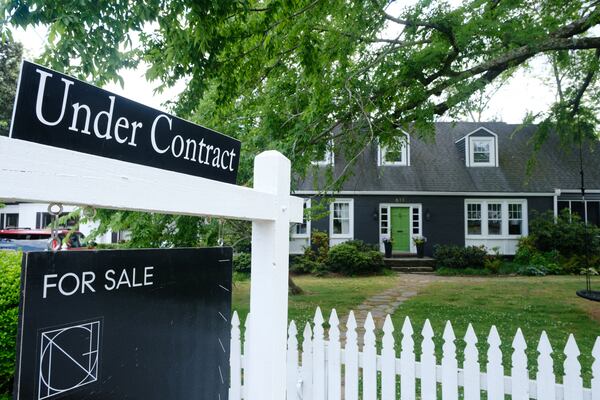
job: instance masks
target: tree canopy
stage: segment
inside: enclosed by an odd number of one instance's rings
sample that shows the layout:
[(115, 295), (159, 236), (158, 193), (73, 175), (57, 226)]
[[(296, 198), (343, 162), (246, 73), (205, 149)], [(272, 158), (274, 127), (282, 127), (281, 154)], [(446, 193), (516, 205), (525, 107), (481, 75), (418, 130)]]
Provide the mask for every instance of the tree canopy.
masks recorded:
[[(47, 25), (49, 34), (48, 45), (40, 61), (49, 66), (101, 84), (119, 78), (119, 70), (147, 64), (147, 78), (159, 82), (161, 89), (185, 80), (185, 90), (173, 105), (175, 113), (242, 139), (246, 166), (258, 150), (276, 148), (290, 158), (297, 172), (306, 172), (311, 160), (322, 157), (327, 147), (340, 142), (348, 160), (357, 155), (370, 140), (393, 143), (399, 127), (423, 135), (433, 132), (433, 122), (441, 116), (457, 116), (489, 86), (510, 78), (519, 69), (526, 68), (535, 57), (546, 57), (554, 67), (558, 92), (556, 100), (549, 109), (526, 120), (541, 122), (540, 140), (558, 125), (558, 132), (568, 138), (584, 134), (598, 137), (597, 103), (600, 38), (594, 28), (600, 24), (600, 2), (585, 0), (416, 0), (409, 3), (379, 0), (242, 0), (230, 1), (152, 0), (148, 1), (70, 0), (4, 0), (0, 16), (12, 26)], [(8, 24), (0, 24), (3, 34), (8, 35)], [(240, 181), (251, 179), (246, 171)]]
[(22, 46), (18, 43), (8, 40), (0, 41), (0, 135), (8, 135), (10, 120), (12, 116), (13, 107), (19, 71), (19, 67), (22, 56)]
[(537, 56), (549, 56), (563, 75), (561, 93), (553, 107), (537, 117), (539, 121), (586, 121), (586, 127), (596, 128), (594, 97), (596, 90), (600, 37), (594, 36), (591, 29), (600, 23), (600, 6), (596, 1), (570, 0), (472, 0), (461, 2), (418, 0), (403, 9), (390, 1), (302, 0), (259, 1), (243, 0), (229, 2), (184, 0), (136, 2), (74, 0), (61, 1), (15, 0), (4, 3), (4, 19), (15, 26), (48, 25), (49, 43), (42, 60), (47, 65), (100, 83), (118, 79), (119, 70), (146, 62), (148, 78), (159, 82), (163, 88), (185, 79), (188, 85), (175, 105), (175, 112), (242, 138), (248, 150), (276, 146), (301, 167), (327, 147), (333, 133), (345, 136), (344, 143), (348, 151), (356, 151), (375, 138), (387, 141), (396, 134), (395, 127), (415, 128), (421, 133), (431, 131), (433, 120), (442, 115), (451, 115), (480, 91), (497, 79), (505, 79)]

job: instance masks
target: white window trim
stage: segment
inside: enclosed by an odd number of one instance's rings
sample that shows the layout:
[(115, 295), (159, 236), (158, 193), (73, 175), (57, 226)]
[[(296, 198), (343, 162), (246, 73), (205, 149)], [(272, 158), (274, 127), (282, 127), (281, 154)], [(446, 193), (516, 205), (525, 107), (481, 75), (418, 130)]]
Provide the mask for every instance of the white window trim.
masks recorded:
[[(482, 126), (481, 126), (457, 140), (455, 143), (459, 143), (459, 142), (464, 140), (465, 160), (465, 165), (468, 167), (499, 167), (498, 144), (498, 135), (490, 130)], [(471, 138), (489, 138), (489, 136), (478, 136), (477, 133), (483, 131), (493, 136), (493, 150), (494, 156), (493, 163), (473, 163), (473, 151), (472, 142)]]
[[(300, 224), (293, 224), (292, 227), (291, 238), (300, 239), (306, 239), (306, 238), (310, 239), (311, 233), (311, 221), (310, 219), (306, 219), (306, 215), (304, 213), (304, 220), (306, 224), (306, 233), (304, 234), (298, 234), (296, 231), (296, 226)], [(311, 199), (304, 199), (304, 204), (306, 205), (305, 209), (307, 210), (311, 208)]]
[[(496, 159), (497, 161), (496, 138), (492, 137), (471, 137), (469, 140), (469, 163), (471, 167), (493, 167), (497, 166)], [(482, 142), (486, 142), (490, 143), (490, 158), (489, 162), (476, 162), (474, 158), (475, 148), (475, 141)]]
[(312, 165), (319, 166), (333, 166), (334, 164), (335, 155), (333, 149), (333, 141), (329, 141), (326, 148), (324, 156), (324, 159), (315, 161), (311, 161)]
[[(348, 239), (352, 240), (354, 237), (354, 199), (348, 198), (336, 198), (330, 205), (329, 225), (329, 229), (330, 239)], [(349, 234), (334, 234), (333, 231), (333, 212), (335, 203), (345, 203), (349, 204)]]
[[(528, 216), (527, 199), (465, 199), (464, 210), (464, 219), (465, 239), (517, 239), (523, 237), (528, 236)], [(502, 203), (502, 229), (500, 235), (488, 235), (488, 203)], [(508, 216), (508, 204), (521, 204), (522, 208), (522, 233), (519, 235), (512, 235), (508, 234), (508, 227), (509, 223)], [(468, 233), (468, 204), (481, 204), (481, 234), (477, 235)]]
[(401, 152), (402, 156), (402, 161), (392, 161), (394, 162), (385, 161), (385, 156), (387, 152), (387, 146), (384, 146), (378, 143), (377, 150), (377, 154), (378, 166), (410, 166), (410, 135), (403, 131), (402, 133), (406, 138)]

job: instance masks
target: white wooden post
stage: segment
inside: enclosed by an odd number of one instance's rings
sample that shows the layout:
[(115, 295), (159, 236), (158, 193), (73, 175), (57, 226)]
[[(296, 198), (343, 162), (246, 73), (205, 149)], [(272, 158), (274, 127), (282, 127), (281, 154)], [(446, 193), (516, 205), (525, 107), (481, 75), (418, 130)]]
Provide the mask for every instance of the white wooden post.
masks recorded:
[(297, 329), (294, 321), (292, 320), (289, 326), (288, 332), (287, 353), (287, 400), (295, 400), (299, 399), (298, 392), (299, 373), (298, 364), (299, 361), (298, 350)]
[(247, 386), (250, 379), (250, 372), (247, 368), (248, 362), (248, 355), (250, 351), (251, 335), (251, 315), (249, 312), (246, 317), (244, 325), (245, 331), (244, 330), (243, 357), (242, 361), (243, 371), (243, 377), (242, 396), (243, 400), (248, 398), (247, 393)]
[(254, 187), (257, 191), (275, 194), (275, 221), (252, 221), (252, 252), (250, 309), (252, 314), (251, 335), (252, 339), (249, 348), (247, 367), (250, 373), (247, 388), (248, 400), (280, 400), (285, 398), (286, 388), (286, 355), (288, 296), (289, 232), (289, 218), (291, 170), (290, 161), (277, 151), (268, 151), (256, 156), (254, 166)]
[(376, 346), (375, 325), (370, 311), (367, 315), (364, 326), (365, 330), (363, 342), (363, 400), (377, 400), (377, 355)]
[(312, 393), (313, 367), (312, 369), (313, 362), (312, 339), (312, 332), (309, 321), (308, 323), (307, 321), (303, 334), (302, 352), (301, 383), (301, 398), (304, 400), (312, 400)]
[(330, 328), (329, 331), (329, 341), (327, 349), (328, 356), (327, 357), (327, 381), (327, 400), (341, 400), (341, 348), (340, 339), (339, 320), (335, 309), (332, 309), (329, 321)]
[(456, 338), (450, 321), (447, 321), (443, 334), (444, 343), (442, 347), (443, 351), (441, 368), (442, 366), (442, 400), (458, 400), (458, 365), (456, 357), (456, 349), (455, 340)]
[(478, 339), (472, 326), (473, 325), (469, 323), (464, 339), (466, 344), (464, 352), (464, 361), (463, 365), (464, 375), (464, 400), (480, 400), (480, 373), (479, 354), (476, 345), (477, 345)]
[(427, 319), (424, 324), (421, 334), (423, 338), (421, 345), (421, 398), (424, 400), (436, 400), (437, 390), (435, 345), (433, 341), (434, 333), (431, 325), (429, 319)]
[(502, 354), (500, 349), (501, 339), (495, 326), (493, 325), (490, 330), (487, 341), (489, 345), (488, 351), (487, 374), (487, 382), (488, 400), (504, 400), (504, 371), (502, 361)]
[(571, 400), (579, 400), (583, 399), (583, 382), (581, 376), (581, 367), (578, 359), (580, 352), (576, 343), (574, 336), (570, 334), (564, 350), (565, 357), (564, 366), (564, 372), (565, 374), (563, 379), (564, 391), (564, 398)]
[(511, 371), (512, 381), (512, 400), (527, 400), (530, 398), (529, 393), (529, 378), (527, 366), (527, 357), (525, 351), (527, 347), (525, 339), (520, 328), (518, 328), (512, 344), (514, 351), (512, 357), (512, 367)]
[(312, 366), (313, 370), (312, 389), (312, 400), (326, 400), (326, 389), (325, 370), (326, 366), (325, 359), (325, 351), (324, 330), (323, 325), (324, 321), (320, 307), (317, 307), (314, 319), (313, 340), (312, 344), (313, 356)]
[[(386, 317), (383, 328), (384, 335), (382, 340), (381, 363), (381, 400), (396, 400), (396, 362), (395, 341), (393, 335), (394, 327), (389, 314)], [(402, 349), (404, 352), (404, 347)]]
[(356, 330), (357, 326), (356, 320), (353, 311), (350, 311), (346, 325), (347, 330), (346, 333), (345, 356), (345, 400), (358, 400), (359, 372), (358, 374), (359, 364), (359, 355), (357, 339), (358, 339)]
[(239, 327), (240, 323), (237, 311), (234, 311), (231, 321), (232, 330), (231, 331), (230, 354), (230, 381), (229, 400), (241, 400), (241, 350), (240, 329)]
[(591, 384), (592, 396), (592, 400), (600, 400), (600, 337), (597, 337), (595, 344), (592, 350), (592, 355), (594, 359), (592, 366), (592, 379)]
[(400, 357), (401, 371), (401, 400), (415, 400), (415, 361), (413, 333), (413, 329), (408, 316), (405, 319), (402, 329), (402, 345)]
[(537, 398), (540, 399), (556, 399), (556, 391), (555, 378), (553, 368), (553, 359), (551, 355), (553, 351), (549, 340), (545, 331), (543, 331), (540, 338), (537, 348), (539, 355), (537, 359), (538, 369), (536, 376)]

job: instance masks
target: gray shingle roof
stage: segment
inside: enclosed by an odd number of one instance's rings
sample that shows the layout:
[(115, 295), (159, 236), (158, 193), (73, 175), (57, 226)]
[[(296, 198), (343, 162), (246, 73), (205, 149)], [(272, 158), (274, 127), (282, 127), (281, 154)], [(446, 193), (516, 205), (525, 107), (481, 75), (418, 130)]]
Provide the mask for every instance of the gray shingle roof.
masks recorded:
[[(537, 128), (534, 124), (514, 132), (520, 126), (497, 122), (487, 123), (449, 122), (436, 124), (436, 134), (434, 140), (427, 140), (411, 137), (410, 148), (410, 166), (377, 166), (377, 145), (371, 145), (360, 156), (351, 176), (345, 182), (341, 190), (346, 191), (420, 191), (447, 192), (516, 192), (549, 193), (557, 189), (579, 189), (580, 185), (578, 147), (572, 146), (567, 148), (560, 145), (557, 135), (550, 136), (535, 157), (535, 164), (528, 175), (527, 165), (533, 154), (533, 146), (529, 141)], [(499, 167), (466, 167), (463, 153), (456, 147), (455, 142), (480, 127), (484, 127), (498, 135)], [(586, 186), (590, 189), (600, 189), (600, 141), (593, 150), (584, 150), (584, 167), (586, 179)], [(308, 174), (307, 178), (298, 182), (296, 190), (308, 190), (323, 189), (325, 180), (325, 167), (320, 167), (318, 171)], [(339, 177), (345, 165), (341, 154), (336, 154), (334, 175)]]

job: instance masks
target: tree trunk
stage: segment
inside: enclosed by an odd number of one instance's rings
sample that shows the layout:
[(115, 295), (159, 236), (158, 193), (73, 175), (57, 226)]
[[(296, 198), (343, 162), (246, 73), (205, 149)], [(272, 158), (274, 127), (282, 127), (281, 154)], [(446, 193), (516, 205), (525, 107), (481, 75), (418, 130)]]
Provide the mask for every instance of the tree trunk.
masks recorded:
[(303, 289), (296, 285), (290, 276), (288, 279), (289, 291), (289, 295), (297, 295), (302, 294), (304, 293)]

